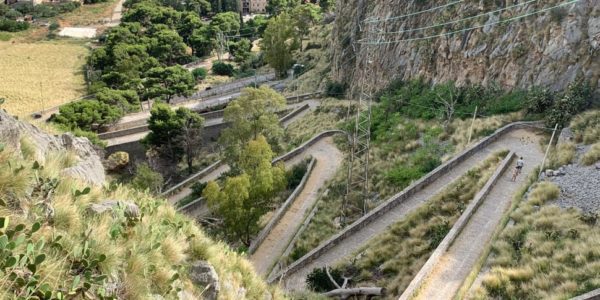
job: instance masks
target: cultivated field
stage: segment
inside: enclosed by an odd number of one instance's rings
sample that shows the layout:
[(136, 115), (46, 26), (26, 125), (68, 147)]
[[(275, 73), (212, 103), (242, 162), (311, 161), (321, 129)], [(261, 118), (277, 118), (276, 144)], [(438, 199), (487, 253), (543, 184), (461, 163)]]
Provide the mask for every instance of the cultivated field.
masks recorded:
[(0, 42), (0, 98), (5, 98), (7, 102), (1, 106), (13, 114), (22, 115), (59, 105), (65, 102), (79, 97), (85, 94), (85, 88), (84, 75), (82, 70), (88, 51), (81, 43), (77, 43), (65, 41), (56, 41), (58, 42), (25, 43)]

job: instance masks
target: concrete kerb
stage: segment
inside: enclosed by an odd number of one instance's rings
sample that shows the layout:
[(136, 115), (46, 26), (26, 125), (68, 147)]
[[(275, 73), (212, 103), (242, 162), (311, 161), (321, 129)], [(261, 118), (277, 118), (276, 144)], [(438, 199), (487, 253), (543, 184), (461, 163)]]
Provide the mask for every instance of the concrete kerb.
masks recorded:
[(299, 184), (290, 195), (278, 210), (268, 223), (252, 242), (248, 250), (248, 254), (253, 254), (258, 248), (273, 229), (276, 226), (304, 188), (305, 185), (313, 169), (316, 162), (316, 158), (312, 157), (306, 171)]
[(201, 205), (204, 200), (202, 197), (200, 197), (183, 206), (176, 209), (179, 212), (181, 212), (185, 214), (189, 211), (188, 210), (194, 210), (199, 203)]
[(469, 221), (471, 217), (487, 196), (493, 187), (505, 172), (515, 155), (514, 151), (511, 151), (504, 159), (480, 191), (476, 194), (474, 198), (463, 213), (456, 222), (442, 241), (431, 255), (427, 261), (415, 276), (409, 285), (404, 291), (398, 300), (406, 300), (410, 299), (416, 295), (421, 286), (427, 279), (444, 254), (450, 247), (456, 238)]
[(168, 189), (161, 194), (162, 197), (166, 197), (170, 195), (174, 192), (186, 186), (192, 182), (195, 181), (218, 168), (219, 167), (223, 164), (223, 160), (219, 160), (204, 169), (193, 175), (176, 185)]
[(596, 289), (584, 294), (570, 299), (571, 300), (600, 300), (600, 289)]
[(353, 234), (366, 226), (372, 221), (380, 216), (432, 182), (456, 165), (465, 160), (474, 153), (480, 150), (494, 141), (501, 135), (513, 130), (529, 127), (533, 125), (539, 124), (539, 122), (516, 122), (507, 125), (497, 130), (491, 135), (483, 139), (471, 147), (463, 151), (458, 155), (438, 167), (425, 176), (415, 182), (401, 192), (395, 195), (347, 227), (346, 228), (303, 256), (273, 278), (269, 278), (268, 283), (272, 283), (281, 277), (293, 273), (312, 261), (334, 246), (340, 241)]

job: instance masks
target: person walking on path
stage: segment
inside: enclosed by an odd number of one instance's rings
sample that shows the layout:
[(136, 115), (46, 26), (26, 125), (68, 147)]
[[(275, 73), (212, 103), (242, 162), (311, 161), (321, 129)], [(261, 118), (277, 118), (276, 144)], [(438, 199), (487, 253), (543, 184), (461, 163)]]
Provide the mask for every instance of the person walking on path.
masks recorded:
[(523, 157), (521, 157), (517, 160), (515, 169), (512, 176), (512, 181), (514, 182), (519, 174), (522, 172), (522, 169), (524, 165), (524, 162)]

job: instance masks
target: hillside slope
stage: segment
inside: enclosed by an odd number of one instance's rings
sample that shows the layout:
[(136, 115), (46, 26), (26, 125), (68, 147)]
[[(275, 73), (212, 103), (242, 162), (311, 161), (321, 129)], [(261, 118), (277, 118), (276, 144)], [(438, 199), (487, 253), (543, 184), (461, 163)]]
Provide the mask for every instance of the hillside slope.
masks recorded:
[(222, 243), (211, 240), (188, 218), (178, 213), (164, 201), (124, 186), (106, 186), (99, 180), (104, 178), (101, 162), (86, 139), (64, 135), (60, 137), (47, 135), (33, 127), (20, 122), (0, 110), (0, 247), (0, 299), (26, 298), (59, 299), (61, 294), (69, 299), (173, 299), (280, 299), (285, 297), (276, 289), (269, 287), (255, 273), (249, 262)]
[[(563, 90), (578, 74), (590, 80), (592, 87), (598, 91), (600, 76), (600, 0), (577, 0), (572, 4), (534, 14), (535, 12), (568, 2), (555, 0), (543, 1), (472, 1), (429, 1), (413, 0), (401, 2), (387, 0), (357, 1), (340, 0), (337, 6), (337, 17), (332, 36), (334, 53), (332, 64), (332, 75), (336, 81), (349, 83), (354, 90), (362, 78), (366, 76), (365, 67), (367, 46), (356, 42), (368, 37), (359, 28), (388, 33), (384, 34), (372, 34), (369, 38), (387, 42), (369, 47), (377, 80), (373, 84), (380, 89), (396, 78), (406, 80), (419, 76), (437, 82), (455, 81), (459, 84), (480, 83), (487, 85), (496, 83), (505, 88), (539, 86), (547, 87), (553, 90)], [(361, 21), (371, 17), (388, 20), (367, 26)], [(413, 13), (442, 6), (448, 3), (458, 3), (418, 14)], [(534, 15), (525, 18), (508, 20), (528, 14)], [(444, 35), (450, 32), (458, 32), (451, 35)], [(440, 36), (430, 39), (425, 37)]]

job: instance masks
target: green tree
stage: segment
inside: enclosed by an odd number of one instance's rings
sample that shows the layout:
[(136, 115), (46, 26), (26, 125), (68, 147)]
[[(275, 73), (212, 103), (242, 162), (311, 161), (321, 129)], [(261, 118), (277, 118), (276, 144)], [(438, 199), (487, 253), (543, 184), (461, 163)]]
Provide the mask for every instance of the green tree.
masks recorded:
[(181, 133), (176, 139), (183, 151), (186, 157), (186, 161), (190, 175), (192, 172), (193, 162), (200, 152), (202, 140), (202, 132), (204, 125), (204, 120), (201, 116), (187, 108), (183, 107), (176, 110), (176, 115), (179, 120), (181, 127)]
[(321, 19), (321, 10), (319, 6), (312, 4), (308, 3), (297, 6), (292, 10), (290, 14), (294, 21), (295, 26), (299, 33), (301, 41), (307, 36), (312, 26)]
[(118, 107), (125, 112), (129, 112), (136, 111), (140, 109), (140, 101), (138, 96), (136, 92), (132, 90), (115, 90), (107, 88), (101, 88), (95, 95), (97, 100), (103, 103)]
[(59, 114), (55, 115), (52, 119), (53, 122), (64, 125), (68, 128), (77, 128), (88, 131), (93, 131), (101, 127), (118, 121), (123, 116), (123, 111), (119, 108), (94, 100), (83, 100), (69, 103), (61, 106), (59, 109)]
[(182, 134), (181, 121), (178, 117), (176, 112), (172, 110), (169, 105), (162, 103), (156, 103), (152, 108), (150, 117), (148, 120), (148, 128), (150, 131), (148, 135), (144, 138), (143, 142), (147, 145), (155, 147), (161, 155), (166, 156), (174, 161), (179, 161), (183, 154), (183, 150), (178, 143), (178, 137)]
[(227, 35), (233, 35), (238, 33), (240, 29), (240, 22), (238, 13), (231, 12), (227, 12), (219, 13), (213, 17), (210, 23), (211, 28), (213, 33), (219, 32), (219, 31)]
[(260, 136), (265, 136), (270, 143), (277, 143), (283, 132), (276, 112), (284, 108), (286, 102), (284, 97), (265, 85), (258, 88), (247, 88), (242, 91), (240, 97), (230, 103), (226, 108), (224, 114), (224, 121), (230, 123), (230, 127), (224, 129), (221, 135), (220, 142), (225, 148), (225, 152), (226, 160), (234, 170), (239, 168), (238, 163), (242, 154), (242, 150), (250, 140), (256, 139)]
[(235, 42), (230, 42), (228, 46), (229, 46), (229, 51), (230, 55), (234, 57), (234, 61), (239, 63), (243, 63), (247, 61), (251, 56), (252, 43), (247, 39), (240, 39), (239, 41)]
[(187, 47), (182, 38), (176, 31), (169, 29), (164, 25), (156, 25), (151, 29), (148, 41), (148, 50), (151, 55), (167, 65), (174, 65), (175, 63), (180, 62), (187, 57), (186, 51)]
[(284, 166), (280, 164), (272, 167), (271, 161), (274, 155), (264, 137), (260, 135), (246, 145), (239, 163), (242, 168), (241, 174), (236, 176), (227, 178), (222, 187), (214, 181), (209, 182), (204, 190), (203, 195), (212, 211), (223, 219), (228, 235), (243, 242), (246, 246), (250, 245), (252, 235), (259, 230), (258, 223), (261, 216), (271, 209), (273, 202), (274, 196), (284, 188), (286, 183)]
[(299, 0), (268, 0), (268, 1), (266, 9), (269, 14), (273, 15), (277, 15), (295, 7), (299, 5), (300, 5), (301, 1)]
[(198, 29), (195, 29), (189, 39), (189, 44), (192, 49), (193, 55), (200, 57), (203, 56), (209, 55), (212, 50), (214, 46), (212, 39), (212, 34), (210, 29), (207, 25)]
[(298, 49), (299, 47), (298, 37), (294, 27), (294, 23), (288, 14), (284, 13), (270, 20), (260, 44), (262, 49), (265, 54), (265, 60), (276, 72), (281, 79), (287, 75), (287, 70), (293, 65), (293, 51)]
[(179, 35), (183, 38), (183, 40), (186, 44), (190, 44), (190, 38), (195, 30), (199, 29), (207, 25), (203, 23), (198, 15), (192, 12), (187, 12), (182, 15), (181, 21), (178, 25), (178, 31)]
[(151, 97), (162, 97), (168, 104), (174, 95), (183, 96), (189, 96), (195, 90), (195, 81), (191, 73), (187, 70), (177, 65), (178, 66), (166, 67), (158, 67), (150, 69), (147, 73), (146, 87), (148, 91), (148, 95)]

